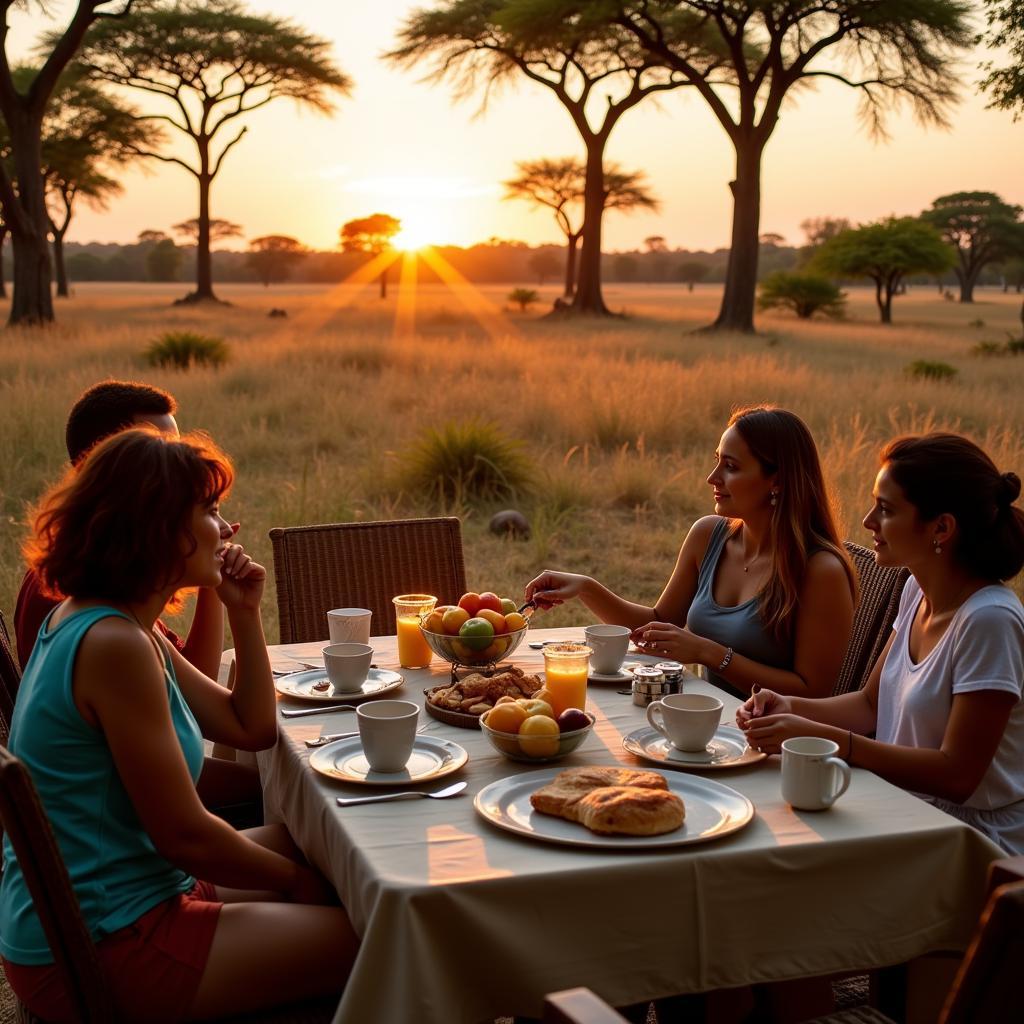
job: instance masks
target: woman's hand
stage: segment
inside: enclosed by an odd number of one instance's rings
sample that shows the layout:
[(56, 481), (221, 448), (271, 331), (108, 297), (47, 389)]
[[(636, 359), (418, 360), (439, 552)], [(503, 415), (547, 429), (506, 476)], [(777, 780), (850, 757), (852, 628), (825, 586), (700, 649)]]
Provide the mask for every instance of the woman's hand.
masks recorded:
[(705, 641), (685, 627), (680, 627), (670, 623), (651, 621), (631, 632), (631, 640), (646, 653), (659, 655), (681, 663), (703, 663), (699, 652)]
[(545, 570), (528, 584), (525, 591), (526, 601), (533, 601), (541, 610), (547, 610), (579, 596), (584, 586), (591, 580), (583, 575)]
[(749, 719), (745, 725), (740, 721), (738, 711), (737, 720), (746, 735), (748, 744), (751, 748), (771, 754), (779, 753), (784, 740), (800, 736), (814, 736), (825, 735), (824, 731), (829, 728), (809, 719), (788, 713), (769, 714)]
[(792, 708), (790, 698), (772, 691), (755, 687), (755, 691), (749, 699), (737, 709), (736, 716), (737, 725), (744, 730), (748, 728), (751, 721), (768, 715), (785, 714), (792, 714)]
[(259, 609), (267, 573), (263, 566), (253, 561), (240, 544), (226, 544), (223, 563), (221, 568), (222, 582), (215, 590), (227, 610), (254, 611)]

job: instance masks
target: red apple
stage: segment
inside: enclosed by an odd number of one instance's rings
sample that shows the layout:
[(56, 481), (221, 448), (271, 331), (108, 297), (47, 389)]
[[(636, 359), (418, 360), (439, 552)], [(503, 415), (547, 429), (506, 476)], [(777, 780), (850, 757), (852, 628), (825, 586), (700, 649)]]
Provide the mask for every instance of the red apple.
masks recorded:
[(500, 598), (493, 592), (484, 592), (479, 595), (479, 606), (478, 610), (490, 610), (498, 613), (502, 613), (502, 603)]
[(557, 717), (557, 722), (561, 733), (571, 732), (586, 728), (591, 724), (589, 717), (581, 710), (574, 708), (567, 708)]
[(476, 615), (481, 606), (480, 600), (480, 595), (474, 592), (468, 592), (463, 594), (458, 603), (459, 607), (463, 608), (472, 617)]

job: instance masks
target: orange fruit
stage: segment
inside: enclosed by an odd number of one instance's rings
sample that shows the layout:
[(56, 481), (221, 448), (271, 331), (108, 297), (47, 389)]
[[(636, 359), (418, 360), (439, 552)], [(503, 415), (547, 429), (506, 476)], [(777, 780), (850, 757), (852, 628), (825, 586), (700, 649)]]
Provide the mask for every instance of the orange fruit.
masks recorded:
[(512, 612), (504, 616), (505, 630), (508, 632), (515, 632), (525, 627), (527, 623), (523, 615), (517, 612)]
[(549, 690), (543, 687), (542, 688), (534, 692), (529, 699), (543, 701), (549, 705), (553, 705), (552, 696)]
[(522, 724), (527, 718), (526, 710), (513, 702), (498, 704), (486, 714), (485, 721), (488, 727), (497, 731), (513, 734), (518, 733)]
[(448, 635), (457, 636), (463, 624), (468, 621), (470, 617), (469, 613), (460, 607), (454, 607), (448, 609), (443, 615), (442, 619), (443, 625), (443, 632)]
[(555, 720), (545, 715), (536, 714), (528, 717), (522, 722), (519, 731), (519, 744), (522, 751), (529, 756), (536, 757), (550, 757), (558, 754), (559, 748), (559, 726)]
[(478, 617), (490, 622), (494, 629), (494, 634), (502, 634), (506, 632), (506, 623), (505, 616), (499, 612), (486, 608), (482, 608), (478, 613)]
[(444, 613), (441, 609), (436, 609), (428, 616), (422, 624), (422, 628), (431, 633), (442, 634), (445, 632), (443, 624)]

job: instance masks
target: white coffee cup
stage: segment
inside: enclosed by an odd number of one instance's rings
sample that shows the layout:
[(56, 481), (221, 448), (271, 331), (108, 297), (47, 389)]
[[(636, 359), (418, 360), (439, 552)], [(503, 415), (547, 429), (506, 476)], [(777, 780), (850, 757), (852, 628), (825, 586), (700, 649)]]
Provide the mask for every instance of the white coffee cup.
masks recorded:
[(373, 649), (367, 644), (346, 642), (331, 644), (323, 649), (326, 670), (334, 691), (338, 693), (354, 693), (360, 691), (370, 671)]
[(592, 649), (590, 663), (592, 671), (602, 674), (614, 674), (619, 672), (627, 651), (631, 632), (628, 627), (610, 624), (599, 624), (585, 627), (586, 644)]
[(356, 709), (358, 725), (363, 751), (372, 772), (400, 772), (406, 767), (412, 752), (416, 735), (419, 706), (413, 702), (383, 699), (362, 704)]
[(646, 713), (648, 722), (653, 728), (667, 738), (673, 747), (686, 752), (703, 752), (711, 741), (720, 722), (724, 702), (710, 695), (695, 693), (680, 693), (667, 696), (648, 705)]
[(837, 756), (839, 747), (836, 742), (818, 737), (795, 737), (782, 742), (782, 797), (795, 809), (814, 811), (829, 808), (848, 788), (851, 776), (849, 765)]
[(364, 644), (369, 644), (372, 610), (357, 608), (341, 608), (327, 611), (329, 634), (332, 643), (350, 642)]

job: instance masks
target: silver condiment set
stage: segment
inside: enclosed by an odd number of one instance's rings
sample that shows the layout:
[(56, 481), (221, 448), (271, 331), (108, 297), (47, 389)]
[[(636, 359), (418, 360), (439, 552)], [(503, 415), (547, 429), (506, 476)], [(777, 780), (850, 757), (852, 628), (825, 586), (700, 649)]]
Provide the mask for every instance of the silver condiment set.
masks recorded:
[(633, 669), (632, 698), (634, 704), (643, 707), (668, 695), (681, 692), (684, 666), (678, 662), (666, 661), (653, 666), (640, 665)]

